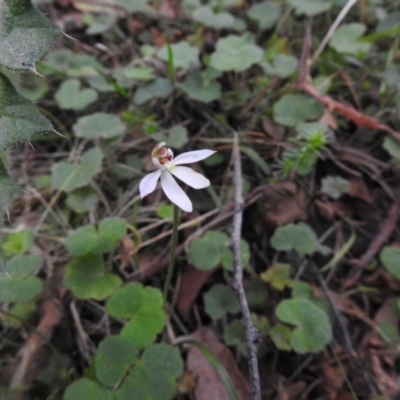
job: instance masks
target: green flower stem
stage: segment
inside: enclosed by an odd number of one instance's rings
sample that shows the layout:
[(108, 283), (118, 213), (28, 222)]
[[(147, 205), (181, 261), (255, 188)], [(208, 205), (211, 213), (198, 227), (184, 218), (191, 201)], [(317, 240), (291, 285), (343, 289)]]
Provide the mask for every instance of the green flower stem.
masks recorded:
[(179, 208), (175, 205), (173, 205), (173, 229), (171, 241), (170, 258), (167, 273), (166, 279), (165, 281), (163, 294), (165, 304), (167, 301), (168, 291), (171, 281), (173, 270), (175, 259), (175, 254), (177, 243), (178, 234), (179, 216)]

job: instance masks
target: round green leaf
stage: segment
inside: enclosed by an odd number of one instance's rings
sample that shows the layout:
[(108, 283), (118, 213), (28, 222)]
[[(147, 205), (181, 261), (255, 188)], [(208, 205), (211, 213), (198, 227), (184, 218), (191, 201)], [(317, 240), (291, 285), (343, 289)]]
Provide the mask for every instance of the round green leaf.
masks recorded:
[[(244, 240), (241, 240), (241, 258), (242, 268), (244, 268), (248, 266), (250, 261), (250, 251), (248, 243)], [(222, 263), (223, 267), (229, 271), (233, 271), (233, 256), (232, 252), (228, 247), (228, 246), (229, 241), (226, 246), (226, 250), (223, 256)]]
[(252, 65), (262, 60), (263, 52), (261, 48), (254, 44), (253, 39), (248, 35), (239, 36), (233, 35), (229, 36), (218, 40), (216, 50), (211, 56), (210, 65), (217, 70), (224, 71), (233, 71), (240, 72), (246, 70)]
[(89, 187), (83, 187), (71, 193), (69, 193), (66, 199), (66, 203), (74, 212), (79, 213), (83, 213), (88, 212), (96, 208), (99, 201), (99, 197), (95, 191)]
[(330, 42), (330, 46), (340, 53), (351, 54), (358, 56), (364, 56), (369, 50), (372, 44), (358, 39), (364, 34), (366, 28), (365, 24), (358, 23), (350, 23), (341, 25), (335, 32), (332, 37)]
[(349, 180), (343, 178), (339, 176), (327, 176), (321, 180), (321, 191), (329, 196), (334, 199), (338, 199), (345, 193), (349, 192), (350, 188), (351, 188)]
[(193, 12), (193, 19), (199, 22), (204, 26), (216, 29), (226, 29), (233, 28), (235, 24), (235, 19), (231, 13), (227, 12), (221, 12), (215, 13), (211, 7), (207, 6), (202, 6), (198, 8)]
[(138, 355), (136, 347), (127, 339), (120, 336), (108, 336), (99, 345), (95, 363), (96, 372), (96, 376), (104, 386), (111, 388), (115, 386), (125, 375), (128, 368), (135, 363)]
[(75, 165), (71, 163), (63, 162), (56, 164), (52, 173), (52, 183), (54, 188), (69, 192), (88, 184), (91, 179), (100, 172), (101, 172), (103, 155), (102, 151), (99, 148), (95, 147), (85, 152), (79, 165)]
[(114, 400), (113, 392), (104, 388), (103, 388), (96, 383), (85, 378), (74, 381), (68, 388), (67, 388), (63, 396), (63, 400), (77, 400), (84, 399), (107, 400)]
[(158, 142), (166, 142), (170, 148), (181, 149), (188, 141), (188, 134), (187, 130), (184, 126), (180, 125), (175, 125), (170, 128), (166, 133), (163, 132), (152, 135), (152, 138)]
[(276, 316), (283, 322), (296, 326), (291, 333), (290, 343), (293, 350), (301, 354), (308, 352), (319, 352), (328, 344), (332, 337), (332, 330), (330, 322), (325, 312), (320, 308), (313, 304), (310, 300), (303, 298), (296, 298), (281, 301), (275, 311)]
[(127, 285), (115, 291), (107, 302), (107, 309), (110, 315), (119, 318), (131, 318), (121, 331), (121, 336), (129, 339), (138, 348), (143, 348), (152, 343), (165, 326), (166, 319), (162, 295), (158, 289), (147, 287), (135, 282)]
[(323, 105), (311, 98), (304, 95), (297, 95), (289, 94), (280, 98), (273, 106), (273, 112), (274, 120), (281, 125), (290, 126), (294, 126), (298, 123), (310, 119), (317, 119), (321, 117), (324, 111)]
[(226, 253), (229, 240), (228, 236), (224, 233), (216, 231), (208, 231), (203, 237), (195, 240), (190, 245), (188, 256), (190, 261), (197, 269), (204, 270), (209, 270), (217, 266), (221, 262), (224, 255)]
[(28, 254), (30, 255), (21, 255), (14, 257), (7, 262), (6, 270), (10, 277), (15, 280), (20, 280), (25, 278), (32, 274), (35, 270), (39, 269), (43, 261), (42, 257), (39, 255)]
[(1, 246), (5, 253), (10, 254), (21, 254), (27, 252), (31, 246), (33, 242), (33, 233), (31, 229), (24, 229), (19, 231), (8, 234)]
[(221, 85), (217, 82), (210, 80), (206, 80), (201, 72), (195, 72), (188, 75), (187, 76), (180, 86), (180, 87), (191, 99), (202, 102), (207, 103), (211, 102), (220, 98), (221, 96)]
[(276, 263), (268, 268), (265, 272), (261, 273), (260, 277), (264, 281), (270, 283), (271, 286), (277, 290), (280, 291), (284, 290), (286, 287), (290, 287), (293, 285), (293, 281), (290, 277), (290, 265), (283, 263)]
[(31, 300), (41, 292), (43, 284), (42, 280), (36, 277), (30, 276), (25, 279), (21, 280), (13, 279), (7, 276), (0, 276), (0, 302), (27, 302)]
[(400, 279), (400, 248), (393, 246), (385, 246), (380, 253), (380, 259), (383, 265), (388, 272), (392, 274), (395, 278)]
[(276, 3), (270, 2), (264, 2), (260, 3), (254, 4), (249, 8), (248, 15), (251, 19), (258, 21), (260, 29), (263, 30), (272, 28), (278, 21), (280, 17), (281, 11), (281, 5)]
[(55, 94), (55, 99), (60, 108), (65, 109), (82, 110), (88, 106), (88, 105), (97, 100), (98, 96), (97, 92), (95, 90), (86, 88), (87, 89), (81, 89), (81, 85), (79, 79), (68, 79), (63, 82), (58, 90)]
[(72, 128), (76, 136), (87, 139), (106, 138), (111, 138), (125, 134), (126, 128), (124, 124), (118, 115), (104, 113), (102, 112), (97, 113), (79, 118), (76, 124), (74, 124)]
[(231, 288), (225, 285), (219, 284), (215, 284), (204, 296), (205, 311), (210, 317), (214, 319), (218, 319), (225, 315), (228, 312), (234, 314), (238, 312), (240, 308), (238, 300), (236, 295)]
[(271, 339), (279, 350), (284, 350), (288, 351), (292, 350), (290, 342), (291, 335), (291, 331), (290, 328), (280, 323), (279, 323), (272, 327), (269, 333)]
[[(192, 46), (186, 41), (180, 41), (182, 42), (175, 43), (171, 45), (174, 68), (179, 68), (188, 69), (192, 63), (198, 62), (199, 54), (199, 48)], [(157, 56), (164, 61), (168, 61), (168, 55), (167, 46), (165, 45), (157, 52)]]
[(109, 217), (102, 220), (99, 225), (99, 233), (108, 237), (115, 241), (122, 239), (126, 235), (127, 227), (126, 221), (124, 219), (117, 217)]
[(295, 11), (297, 15), (305, 15), (309, 17), (319, 14), (326, 11), (330, 9), (332, 5), (332, 0), (287, 0), (287, 3), (294, 7)]
[(154, 98), (166, 98), (173, 92), (173, 87), (171, 83), (168, 79), (164, 78), (157, 78), (156, 80), (146, 85), (141, 87), (135, 92), (133, 100), (136, 105), (141, 105)]
[(291, 75), (297, 70), (298, 61), (296, 57), (290, 55), (282, 54), (277, 54), (271, 62), (272, 63), (266, 62), (262, 63), (262, 66), (266, 74), (283, 78), (289, 77)]
[(275, 232), (271, 239), (271, 244), (274, 249), (281, 251), (287, 251), (293, 249), (305, 254), (310, 254), (314, 252), (317, 248), (317, 238), (313, 230), (307, 225), (303, 223), (295, 224), (290, 223), (284, 226), (278, 227)]
[(104, 263), (102, 257), (98, 255), (94, 255), (90, 254), (83, 257), (76, 258), (67, 264), (64, 279), (65, 285), (73, 291), (76, 297), (84, 299), (87, 298), (92, 298), (97, 300), (101, 300), (106, 298), (120, 286), (121, 280), (118, 276), (109, 273), (105, 273)]
[(133, 396), (138, 399), (143, 400), (168, 400), (173, 399), (177, 391), (177, 379), (183, 374), (183, 363), (179, 353), (174, 347), (166, 344), (154, 344), (147, 348), (144, 352), (141, 359), (135, 366), (116, 393), (116, 400), (122, 400), (131, 399)]
[(82, 227), (71, 233), (66, 240), (65, 244), (67, 248), (71, 254), (77, 257), (86, 255), (91, 252), (96, 242), (97, 238), (97, 234), (95, 228), (90, 225), (88, 226)]

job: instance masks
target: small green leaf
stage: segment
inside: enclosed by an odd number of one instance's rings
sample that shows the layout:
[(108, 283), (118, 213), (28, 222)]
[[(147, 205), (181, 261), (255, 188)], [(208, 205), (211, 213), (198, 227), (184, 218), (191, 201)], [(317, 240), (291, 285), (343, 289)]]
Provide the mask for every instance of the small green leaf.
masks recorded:
[(235, 24), (235, 19), (231, 13), (227, 12), (221, 12), (215, 13), (211, 7), (207, 6), (202, 6), (198, 8), (193, 12), (193, 19), (199, 22), (203, 25), (210, 28), (219, 29), (226, 29), (233, 28)]
[(330, 42), (330, 46), (335, 49), (338, 53), (351, 54), (362, 57), (368, 52), (371, 46), (371, 43), (363, 42), (358, 39), (364, 34), (366, 28), (365, 24), (358, 23), (350, 23), (341, 25), (335, 32), (332, 37)]
[[(18, 94), (7, 77), (0, 73), (0, 152), (2, 152), (7, 148), (20, 142), (31, 140), (34, 136), (47, 131), (51, 131), (52, 127), (49, 121), (40, 113), (32, 102)], [(10, 189), (12, 187), (6, 179), (3, 184)], [(1, 23), (0, 26), (1, 31)]]
[(82, 378), (77, 380), (67, 387), (62, 400), (75, 400), (84, 399), (107, 400), (114, 400), (115, 398), (113, 392), (102, 387), (97, 383), (86, 378)]
[(170, 128), (167, 133), (157, 133), (152, 135), (152, 138), (158, 142), (166, 142), (170, 148), (181, 149), (184, 145), (188, 143), (188, 134), (187, 130), (184, 126), (180, 125), (175, 125)]
[(400, 279), (400, 248), (393, 246), (385, 246), (380, 253), (380, 259), (385, 269), (397, 279)]
[(269, 175), (270, 171), (270, 167), (269, 166), (259, 154), (252, 148), (247, 146), (241, 145), (240, 147), (241, 151), (247, 155), (266, 175)]
[(221, 262), (224, 255), (226, 253), (229, 240), (228, 236), (224, 233), (215, 231), (208, 231), (203, 237), (195, 240), (190, 245), (188, 255), (190, 261), (197, 269), (204, 270), (209, 270), (216, 267)]
[(77, 257), (84, 256), (90, 253), (95, 245), (97, 238), (97, 232), (93, 226), (89, 225), (84, 227), (79, 228), (70, 234), (66, 240), (65, 244), (67, 248), (71, 254)]
[(246, 331), (244, 323), (242, 319), (235, 319), (225, 327), (224, 332), (224, 340), (227, 345), (232, 346), (237, 346), (243, 355), (247, 356), (246, 341)]
[(30, 276), (24, 279), (14, 279), (10, 277), (0, 274), (0, 302), (27, 302), (31, 300), (41, 292), (43, 284), (42, 280), (34, 276)]
[(155, 79), (154, 70), (150, 67), (144, 67), (130, 66), (132, 67), (128, 67), (124, 68), (123, 73), (124, 77), (128, 79), (138, 80), (142, 80), (146, 81)]
[(74, 212), (79, 213), (83, 213), (88, 212), (95, 209), (99, 201), (99, 197), (95, 191), (89, 187), (84, 187), (79, 189), (78, 189), (71, 193), (69, 193), (66, 199), (66, 203)]
[(286, 78), (292, 75), (297, 70), (298, 62), (297, 58), (293, 56), (284, 54), (277, 54), (274, 58), (271, 62), (265, 62), (261, 64), (265, 73), (272, 76), (276, 76), (282, 78)]
[(220, 284), (216, 284), (206, 293), (204, 295), (204, 300), (205, 310), (208, 315), (213, 319), (219, 319), (223, 316), (228, 312), (234, 314), (238, 312), (240, 308), (238, 300), (233, 290), (225, 285)]
[(286, 287), (290, 287), (293, 285), (293, 281), (290, 277), (290, 264), (277, 263), (268, 268), (265, 272), (261, 273), (260, 277), (264, 281), (270, 283), (272, 287), (279, 291), (283, 291)]
[(64, 284), (73, 291), (76, 297), (84, 299), (87, 298), (92, 298), (96, 300), (102, 300), (109, 296), (113, 292), (121, 285), (121, 279), (117, 276), (113, 274), (105, 272), (103, 258), (99, 255), (89, 255), (79, 257), (72, 260), (66, 267), (66, 273), (64, 277)]
[(126, 285), (122, 288), (116, 290), (107, 302), (107, 309), (110, 315), (119, 318), (131, 318), (121, 331), (121, 336), (129, 339), (138, 348), (144, 348), (151, 344), (164, 327), (166, 319), (162, 295), (159, 290), (151, 287), (144, 287), (140, 284), (135, 282)]
[(263, 54), (262, 49), (256, 45), (249, 35), (238, 36), (234, 35), (229, 36), (218, 40), (216, 50), (211, 56), (210, 65), (217, 70), (222, 71), (233, 71), (240, 72), (246, 70), (252, 65), (261, 61)]
[(128, 0), (116, 0), (116, 3), (121, 6), (129, 13), (142, 12), (146, 13), (151, 11), (152, 9), (149, 5), (149, 0), (134, 0), (136, 1)]
[(390, 155), (398, 161), (400, 161), (400, 143), (395, 139), (388, 135), (387, 135), (384, 140), (382, 146)]
[(89, 88), (81, 89), (81, 82), (77, 79), (68, 79), (63, 82), (58, 90), (55, 94), (55, 99), (60, 108), (65, 109), (82, 110), (92, 103), (98, 99), (98, 95), (96, 91)]
[(136, 347), (127, 339), (120, 336), (108, 336), (99, 345), (95, 363), (96, 375), (102, 384), (107, 387), (112, 388), (124, 377), (129, 367), (133, 365), (136, 361), (138, 354)]
[(287, 3), (291, 5), (294, 8), (297, 15), (305, 15), (309, 17), (319, 14), (328, 10), (332, 7), (332, 3), (330, 0), (287, 0)]
[(264, 306), (268, 298), (268, 288), (266, 284), (262, 280), (255, 276), (252, 276), (250, 281), (246, 281), (244, 284), (245, 291), (247, 300), (250, 306), (254, 307), (255, 306)]
[(296, 225), (291, 223), (284, 226), (278, 227), (275, 232), (271, 240), (271, 244), (274, 249), (281, 251), (287, 251), (294, 249), (302, 253), (306, 254), (310, 254), (314, 252), (317, 248), (317, 238), (314, 232), (307, 224), (301, 223)]
[[(195, 240), (190, 244), (188, 256), (193, 265), (198, 269), (203, 270), (209, 270), (216, 267), (221, 263), (225, 269), (232, 271), (233, 269), (233, 259), (231, 250), (229, 248), (229, 237), (224, 233), (216, 231), (208, 231), (203, 237)], [(242, 239), (241, 244), (242, 266), (244, 268), (248, 265), (250, 258), (250, 252), (248, 243)]]
[(43, 16), (32, 4), (30, 0), (5, 0), (0, 2), (0, 64), (10, 69), (34, 69), (36, 63), (40, 61), (44, 58), (55, 39), (60, 35), (61, 31), (57, 26)]
[(87, 139), (107, 138), (112, 138), (116, 136), (120, 136), (124, 134), (126, 130), (126, 128), (119, 116), (117, 115), (100, 112), (79, 118), (76, 124), (74, 124), (72, 128), (76, 136)]
[(350, 182), (347, 180), (339, 176), (328, 176), (323, 178), (321, 182), (321, 191), (329, 196), (334, 199), (339, 199), (344, 193), (348, 193), (350, 189)]
[(290, 342), (291, 334), (291, 329), (288, 327), (280, 323), (278, 323), (278, 324), (271, 328), (270, 333), (271, 340), (273, 341), (276, 347), (280, 350), (284, 350), (288, 351), (292, 350)]
[(113, 12), (112, 13), (110, 9), (107, 14), (101, 14), (95, 17), (86, 30), (87, 35), (95, 35), (100, 34), (106, 32), (112, 28), (116, 23), (117, 19), (117, 14)]
[(282, 300), (275, 310), (276, 316), (283, 322), (296, 326), (291, 333), (290, 343), (293, 350), (301, 354), (312, 352), (316, 353), (322, 350), (328, 344), (332, 337), (332, 328), (326, 313), (320, 308), (313, 304), (310, 300), (302, 298)]
[(167, 98), (171, 94), (173, 90), (173, 86), (169, 80), (165, 78), (157, 78), (155, 81), (141, 87), (136, 91), (133, 99), (135, 104), (141, 105), (154, 98)]
[[(198, 62), (199, 58), (199, 48), (192, 46), (186, 41), (180, 41), (182, 42), (175, 43), (171, 45), (171, 49), (173, 54), (174, 66), (176, 68), (188, 69), (192, 63)], [(168, 55), (167, 46), (165, 45), (157, 52), (157, 56), (164, 61), (168, 61)]]
[(183, 374), (183, 363), (178, 351), (172, 346), (165, 344), (154, 344), (145, 349), (141, 358), (119, 388), (116, 393), (116, 400), (122, 400), (131, 399), (133, 393), (136, 399), (145, 400), (171, 400), (177, 394), (177, 379)]
[(22, 255), (14, 257), (7, 262), (6, 270), (10, 277), (15, 280), (22, 280), (26, 278), (32, 274), (35, 270), (39, 269), (43, 261), (42, 257), (39, 255), (34, 255), (31, 254), (27, 255)]
[(66, 162), (62, 162), (55, 165), (52, 174), (52, 178), (53, 188), (60, 189), (66, 192), (70, 192), (80, 187), (87, 185), (92, 178), (101, 171), (101, 167), (103, 156), (103, 152), (98, 148), (96, 147), (89, 150), (84, 154), (80, 165), (76, 165)]
[(122, 239), (126, 235), (127, 227), (126, 221), (124, 219), (117, 217), (109, 217), (104, 219), (100, 222), (98, 230), (99, 230), (99, 234), (106, 236), (110, 238), (115, 241)]
[(320, 103), (313, 99), (304, 95), (295, 95), (289, 94), (282, 97), (276, 102), (274, 102), (273, 111), (274, 120), (281, 125), (290, 126), (295, 126), (297, 123), (311, 119), (316, 119), (321, 117), (324, 111), (324, 107)]
[(173, 206), (169, 204), (162, 204), (157, 207), (156, 213), (159, 218), (165, 219), (169, 219), (173, 217)]
[(253, 4), (248, 11), (248, 16), (252, 19), (257, 21), (261, 30), (271, 29), (278, 21), (280, 17), (281, 11), (281, 5), (276, 3), (270, 2), (263, 2), (261, 3)]
[(10, 254), (21, 254), (27, 252), (30, 248), (33, 243), (33, 233), (31, 229), (24, 229), (19, 231), (8, 234), (6, 238), (3, 242), (1, 246), (5, 253)]
[[(242, 239), (240, 245), (241, 243), (241, 258), (242, 268), (244, 268), (248, 266), (250, 261), (250, 249), (248, 243), (244, 240)], [(222, 263), (223, 267), (229, 271), (233, 271), (233, 256), (232, 251), (228, 248), (229, 244), (229, 241), (226, 246), (226, 251), (223, 256), (222, 261)]]
[(221, 97), (221, 85), (217, 82), (211, 80), (205, 79), (204, 74), (200, 72), (194, 72), (187, 75), (185, 79), (180, 86), (180, 87), (191, 99), (202, 102), (207, 103), (217, 100)]

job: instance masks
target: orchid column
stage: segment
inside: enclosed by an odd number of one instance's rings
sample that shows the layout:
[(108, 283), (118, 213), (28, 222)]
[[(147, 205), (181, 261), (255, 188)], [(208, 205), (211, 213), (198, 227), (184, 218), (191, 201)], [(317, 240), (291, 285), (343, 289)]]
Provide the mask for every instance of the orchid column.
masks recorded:
[(152, 152), (152, 161), (157, 170), (145, 176), (141, 181), (139, 187), (141, 198), (153, 192), (157, 185), (158, 180), (160, 179), (162, 189), (168, 198), (174, 205), (173, 228), (170, 257), (167, 275), (164, 287), (164, 300), (166, 301), (173, 270), (177, 240), (179, 216), (179, 211), (178, 207), (187, 212), (191, 212), (193, 209), (192, 203), (187, 195), (174, 179), (176, 177), (194, 189), (202, 189), (210, 185), (210, 181), (202, 175), (189, 168), (180, 165), (194, 163), (200, 161), (212, 155), (215, 151), (207, 149), (187, 152), (179, 155), (175, 158), (171, 149), (165, 147), (166, 143), (162, 142), (155, 146)]

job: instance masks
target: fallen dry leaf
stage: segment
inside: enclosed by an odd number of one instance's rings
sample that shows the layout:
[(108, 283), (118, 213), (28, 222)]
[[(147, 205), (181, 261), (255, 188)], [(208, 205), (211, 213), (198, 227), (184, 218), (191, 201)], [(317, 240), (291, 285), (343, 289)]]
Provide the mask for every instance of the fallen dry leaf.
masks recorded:
[(280, 183), (267, 185), (264, 191), (265, 207), (265, 211), (264, 218), (269, 225), (276, 226), (280, 226), (298, 220), (305, 220), (307, 216), (304, 204), (304, 192), (297, 188), (294, 182), (282, 182)]
[[(198, 384), (194, 391), (194, 396), (196, 400), (230, 400), (229, 394), (215, 369), (212, 366), (199, 349), (194, 346), (190, 346), (187, 359), (187, 368), (198, 376)], [(251, 398), (250, 393), (250, 387), (248, 382), (241, 373), (231, 352), (217, 337), (215, 333), (210, 328), (202, 327), (192, 334), (192, 338), (204, 344), (225, 367), (233, 382), (237, 390), (237, 393), (240, 400), (248, 400)]]
[(176, 306), (179, 311), (184, 317), (188, 317), (193, 301), (195, 300), (203, 286), (207, 281), (209, 277), (213, 275), (217, 269), (215, 269), (208, 271), (202, 271), (197, 269), (192, 266), (188, 266), (184, 271), (179, 285), (178, 293), (176, 302)]

